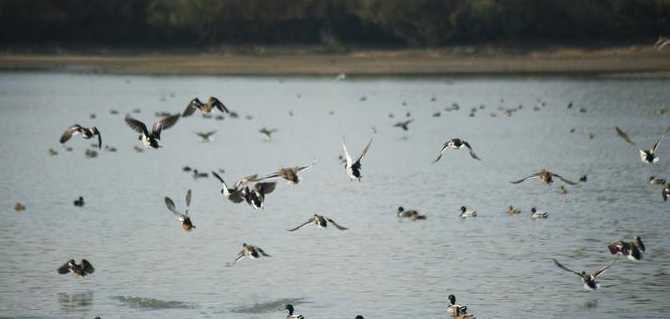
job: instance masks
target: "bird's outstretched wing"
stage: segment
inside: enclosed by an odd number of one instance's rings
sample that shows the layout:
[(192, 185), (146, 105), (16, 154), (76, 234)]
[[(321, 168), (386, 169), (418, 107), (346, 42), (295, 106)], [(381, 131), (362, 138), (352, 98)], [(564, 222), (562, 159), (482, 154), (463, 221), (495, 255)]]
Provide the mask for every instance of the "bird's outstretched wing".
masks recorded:
[(309, 220), (294, 228), (287, 230), (292, 232), (297, 230), (309, 224), (314, 222), (315, 219), (314, 218), (310, 218)]
[(594, 278), (595, 277), (599, 277), (598, 276), (603, 273), (618, 261), (615, 259), (610, 263), (602, 268), (593, 273)]
[(270, 257), (272, 256), (268, 254), (263, 251), (263, 249), (256, 247), (259, 253), (264, 256), (266, 257)]
[(360, 162), (362, 158), (367, 152), (372, 142), (372, 137), (361, 153), (358, 157), (356, 161), (356, 163), (360, 163)]
[(159, 139), (160, 137), (160, 133), (161, 133), (163, 129), (167, 129), (171, 127), (179, 120), (180, 116), (180, 114), (173, 114), (175, 115), (168, 116), (156, 122), (152, 127), (152, 133), (155, 137)]
[(344, 138), (342, 138), (342, 146), (344, 153), (347, 167), (351, 167), (352, 165), (352, 159), (349, 153), (345, 144)]
[(447, 148), (448, 142), (446, 142), (441, 149), (437, 157), (433, 162), (432, 164), (434, 164), (438, 162), (441, 158), (443, 154)]
[(89, 263), (86, 259), (82, 259), (81, 262), (83, 266), (85, 275), (86, 274), (90, 274), (94, 273), (95, 269), (90, 262)]
[(182, 114), (183, 117), (187, 117), (192, 115), (199, 106), (201, 106), (201, 103), (196, 99), (194, 99), (189, 102), (189, 103)]
[(468, 148), (470, 156), (474, 159), (479, 160), (481, 160), (474, 152), (470, 145), (467, 142), (463, 141), (463, 144)]
[(554, 173), (549, 173), (553, 176), (558, 178), (564, 182), (570, 185), (577, 185), (577, 183), (566, 179), (559, 175)]
[(245, 257), (245, 250), (241, 250), (237, 255), (233, 262), (230, 262), (225, 265), (228, 267), (229, 267), (233, 266), (243, 258)]
[(638, 236), (637, 236), (633, 239), (633, 243), (639, 250), (644, 251), (645, 251), (645, 247), (640, 237)]
[(70, 272), (69, 265), (69, 261), (68, 261), (57, 269), (57, 272), (60, 274), (66, 274)]
[(666, 135), (670, 129), (670, 126), (668, 126), (664, 132), (662, 134), (654, 145), (653, 147), (653, 151), (657, 151), (656, 150), (659, 145), (661, 141)]
[(149, 133), (147, 128), (145, 124), (144, 123), (129, 116), (126, 116), (125, 121), (129, 127), (130, 126), (136, 132), (144, 134), (145, 136), (149, 136)]
[(257, 191), (263, 194), (268, 194), (275, 190), (276, 186), (276, 182), (264, 182), (262, 183), (256, 183), (254, 186)]
[(215, 172), (216, 171), (212, 171), (212, 175), (221, 182), (224, 189), (226, 193), (229, 193), (229, 189), (226, 184), (222, 177)]
[(349, 229), (345, 227), (340, 225), (330, 218), (326, 219), (338, 229), (341, 230), (346, 230)]
[(181, 213), (177, 211), (174, 203), (169, 197), (165, 197), (165, 202), (166, 206), (172, 213), (181, 218), (183, 217)]
[(230, 113), (228, 109), (226, 107), (221, 101), (214, 97), (210, 97), (209, 102), (212, 106), (216, 107), (219, 111), (226, 113)]
[(80, 131), (81, 127), (79, 124), (75, 124), (67, 129), (62, 135), (60, 139), (60, 143), (62, 144), (67, 142), (73, 135), (75, 135), (79, 134), (79, 129)]
[(615, 127), (617, 134), (627, 142), (635, 147), (639, 150), (643, 150), (638, 144), (631, 140), (629, 136), (619, 128), (617, 127)]
[(567, 271), (575, 274), (579, 276), (581, 276), (581, 273), (577, 272), (566, 267), (559, 262), (555, 259), (552, 259), (555, 264), (560, 268)]
[(101, 148), (102, 140), (100, 132), (99, 132), (96, 127), (95, 132), (96, 136), (97, 134), (98, 140), (98, 146), (100, 150)]
[(309, 169), (315, 164), (319, 161), (318, 160), (314, 160), (312, 163), (307, 165), (301, 166), (296, 167), (296, 171), (298, 172)]
[(190, 207), (192, 193), (191, 189), (189, 189), (186, 194), (185, 201), (186, 199), (186, 208), (185, 215), (188, 215), (188, 211)]
[(538, 173), (534, 174), (529, 176), (516, 181), (511, 181), (510, 183), (514, 184), (518, 184), (527, 180), (530, 179), (539, 177), (540, 174)]

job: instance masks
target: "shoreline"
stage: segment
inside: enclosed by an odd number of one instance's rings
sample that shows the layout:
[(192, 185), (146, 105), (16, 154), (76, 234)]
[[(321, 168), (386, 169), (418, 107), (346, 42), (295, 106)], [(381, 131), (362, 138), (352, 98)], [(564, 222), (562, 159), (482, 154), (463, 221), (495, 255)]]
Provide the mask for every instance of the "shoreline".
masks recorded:
[(52, 54), (30, 53), (0, 53), (0, 72), (23, 71), (50, 71), (72, 73), (139, 75), (299, 75), (335, 76), (339, 74), (376, 76), (381, 75), (488, 75), (537, 74), (599, 74), (607, 76), (641, 78), (670, 78), (670, 50), (658, 51), (651, 46), (595, 49), (565, 48), (512, 53), (493, 50), (451, 49), (358, 50), (340, 53), (332, 53), (315, 50), (300, 50), (280, 48), (261, 48), (254, 51), (204, 52), (179, 52), (157, 53), (151, 51), (129, 54), (105, 53), (68, 53)]

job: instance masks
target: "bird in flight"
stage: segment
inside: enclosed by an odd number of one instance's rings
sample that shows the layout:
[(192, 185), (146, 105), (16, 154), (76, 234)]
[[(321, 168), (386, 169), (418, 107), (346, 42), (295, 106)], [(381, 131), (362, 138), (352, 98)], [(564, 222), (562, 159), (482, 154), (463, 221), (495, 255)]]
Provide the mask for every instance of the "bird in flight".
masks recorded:
[(670, 130), (670, 126), (668, 126), (653, 146), (648, 149), (643, 149), (640, 145), (636, 143), (624, 132), (619, 128), (615, 127), (618, 135), (628, 143), (632, 145), (638, 149), (640, 154), (641, 160), (642, 161), (649, 164), (658, 162), (659, 160), (655, 153), (661, 141)]
[(360, 162), (362, 158), (367, 152), (372, 142), (372, 137), (361, 153), (357, 158), (354, 163), (346, 147), (344, 139), (342, 139), (342, 146), (345, 156), (346, 163), (345, 166), (345, 171), (352, 181), (356, 179), (360, 180), (362, 176), (360, 171), (361, 167), (361, 163)]
[(98, 136), (98, 148), (101, 149), (102, 142), (101, 141), (101, 135), (98, 129), (94, 126), (87, 128), (83, 127), (78, 124), (74, 124), (67, 129), (62, 135), (60, 139), (60, 143), (63, 144), (67, 142), (72, 136), (77, 135), (81, 135), (85, 139), (89, 139), (94, 136)]
[(158, 143), (160, 140), (160, 135), (163, 129), (167, 129), (173, 126), (177, 122), (180, 117), (179, 113), (161, 119), (153, 124), (151, 134), (148, 130), (147, 127), (144, 123), (129, 116), (130, 115), (126, 116), (125, 120), (128, 126), (132, 128), (136, 132), (140, 133), (139, 138), (142, 142), (145, 147), (155, 149), (161, 147)]

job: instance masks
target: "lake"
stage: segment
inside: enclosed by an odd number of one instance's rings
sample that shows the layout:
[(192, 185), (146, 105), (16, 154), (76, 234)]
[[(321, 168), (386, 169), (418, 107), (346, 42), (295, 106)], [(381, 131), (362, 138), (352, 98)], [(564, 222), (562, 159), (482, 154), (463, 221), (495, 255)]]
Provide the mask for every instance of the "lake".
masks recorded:
[[(648, 185), (650, 175), (670, 178), (670, 140), (661, 141), (658, 164), (642, 164), (637, 151), (615, 134), (616, 125), (644, 147), (650, 147), (670, 122), (670, 114), (655, 115), (655, 110), (670, 108), (670, 79), (618, 79), (593, 76), (507, 76), (349, 77), (343, 82), (331, 77), (138, 76), (23, 72), (0, 74), (0, 199), (3, 224), (0, 228), (0, 318), (286, 318), (282, 305), (290, 302), (306, 318), (430, 318), (445, 318), (446, 296), (452, 294), (479, 318), (655, 318), (668, 317), (670, 289), (670, 204), (662, 202), (660, 185)], [(273, 173), (280, 167), (304, 165), (319, 160), (311, 169), (301, 172), (302, 182), (292, 186), (279, 179), (276, 190), (265, 198), (265, 208), (257, 211), (245, 203), (235, 204), (222, 197), (220, 183), (212, 177), (195, 179), (181, 168), (185, 165), (206, 172), (225, 170), (222, 176), (230, 184), (244, 175)], [(162, 132), (161, 149), (137, 153), (138, 137), (123, 121), (127, 113), (149, 125), (158, 119), (154, 112), (181, 113), (192, 98), (205, 99), (215, 95), (240, 118), (206, 119), (198, 112)], [(579, 277), (557, 268), (552, 257), (578, 271), (594, 271), (613, 260), (606, 244), (619, 238), (628, 241), (639, 234), (648, 248), (644, 260), (634, 263), (623, 258), (597, 280), (602, 286), (596, 293), (584, 290)], [(100, 129), (103, 144), (117, 148), (117, 152), (99, 151), (97, 159), (83, 156), (93, 141), (76, 136), (66, 143), (73, 151), (66, 152), (58, 141), (64, 130), (75, 123)], [(373, 137), (370, 149), (362, 161), (362, 181), (350, 181), (339, 159), (343, 136), (354, 158)], [(179, 211), (185, 208), (184, 193), (192, 188), (191, 220), (198, 227), (190, 233), (181, 230), (177, 218), (165, 208), (164, 196), (172, 197)], [(509, 183), (544, 169), (574, 181), (587, 173), (589, 181), (572, 186), (557, 180), (550, 188), (534, 179), (515, 185)], [(55, 270), (70, 258), (89, 260), (97, 270), (84, 278), (58, 274)], [(482, 161), (472, 160), (466, 150), (447, 150), (439, 163), (431, 164), (445, 141), (457, 137), (467, 140)], [(308, 220), (315, 213), (329, 217), (350, 230), (320, 229), (311, 224), (295, 232), (286, 231)], [(243, 260), (227, 268), (244, 243), (257, 245), (273, 257)], [(396, 218), (397, 206), (418, 210), (427, 220), (413, 222)], [(531, 206), (549, 212), (547, 220), (530, 219)], [(193, 132), (217, 130), (210, 143), (203, 143)], [(460, 219), (461, 205), (477, 210), (477, 218)], [(257, 131), (263, 127), (279, 129), (269, 142)], [(508, 204), (522, 209), (521, 215), (509, 216), (504, 212)], [(410, 118), (414, 120), (405, 132), (392, 124)], [(83, 208), (72, 205), (80, 195), (86, 200)], [(22, 213), (13, 211), (16, 201), (27, 207)], [(558, 186), (565, 184), (568, 194), (558, 195)], [(517, 109), (508, 118), (501, 109)], [(448, 111), (455, 102), (461, 109)], [(48, 156), (52, 147), (59, 155)]]

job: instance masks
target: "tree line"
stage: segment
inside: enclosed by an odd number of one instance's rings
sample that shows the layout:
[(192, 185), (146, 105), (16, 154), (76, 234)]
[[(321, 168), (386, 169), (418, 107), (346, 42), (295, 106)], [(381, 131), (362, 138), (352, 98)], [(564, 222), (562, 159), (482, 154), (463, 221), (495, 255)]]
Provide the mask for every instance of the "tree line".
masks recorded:
[(71, 45), (149, 47), (184, 47), (226, 44), (254, 44), (275, 45), (300, 44), (345, 47), (351, 45), (368, 46), (431, 47), (458, 44), (546, 42), (551, 43), (602, 41), (612, 42), (638, 40), (645, 41), (670, 33), (670, 0), (0, 0), (0, 46), (66, 46)]

